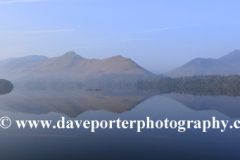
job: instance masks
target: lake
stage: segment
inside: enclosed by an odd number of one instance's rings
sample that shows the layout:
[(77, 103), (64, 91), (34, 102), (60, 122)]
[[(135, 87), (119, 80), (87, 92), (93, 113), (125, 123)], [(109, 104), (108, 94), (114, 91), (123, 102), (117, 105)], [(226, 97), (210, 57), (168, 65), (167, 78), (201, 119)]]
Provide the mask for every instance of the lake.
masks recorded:
[(115, 120), (119, 118), (123, 120), (146, 120), (146, 116), (153, 120), (163, 120), (167, 118), (171, 120), (211, 120), (213, 116), (220, 120), (229, 120), (230, 125), (234, 121), (240, 118), (240, 97), (223, 95), (217, 96), (184, 94), (174, 93), (162, 94), (152, 91), (141, 91), (131, 88), (104, 88), (54, 89), (43, 88), (34, 90), (21, 89), (15, 88), (11, 93), (0, 96), (0, 117), (7, 116), (12, 120), (12, 124), (10, 128), (6, 129), (0, 129), (0, 137), (1, 145), (0, 147), (1, 159), (61, 159), (129, 159), (185, 159), (236, 159), (240, 154), (239, 149), (240, 143), (238, 140), (240, 136), (240, 130), (227, 128), (224, 133), (218, 129), (209, 129), (204, 134), (201, 129), (188, 129), (184, 132), (178, 132), (178, 129), (142, 129), (141, 132), (137, 132), (136, 128), (130, 129), (118, 129), (115, 127), (112, 129), (96, 129), (95, 133), (83, 128), (67, 129), (46, 129), (41, 128), (35, 129), (28, 127), (24, 129), (18, 129), (15, 120), (52, 120), (54, 124), (64, 116), (67, 120)]

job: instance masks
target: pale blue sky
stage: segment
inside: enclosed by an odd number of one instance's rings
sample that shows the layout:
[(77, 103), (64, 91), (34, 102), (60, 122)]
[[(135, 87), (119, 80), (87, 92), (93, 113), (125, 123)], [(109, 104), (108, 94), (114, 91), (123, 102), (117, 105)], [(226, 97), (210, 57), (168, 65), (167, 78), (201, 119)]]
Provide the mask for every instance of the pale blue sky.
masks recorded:
[(58, 56), (63, 54), (68, 51), (75, 51), (80, 55), (87, 58), (104, 58), (116, 55), (121, 55), (130, 58), (145, 68), (155, 73), (161, 73), (172, 69), (181, 65), (194, 58), (200, 57), (213, 58), (218, 58), (236, 49), (240, 49), (240, 1), (203, 0), (199, 1), (195, 0), (167, 0), (163, 1), (159, 0), (0, 0), (0, 59), (30, 55), (45, 55), (49, 57)]

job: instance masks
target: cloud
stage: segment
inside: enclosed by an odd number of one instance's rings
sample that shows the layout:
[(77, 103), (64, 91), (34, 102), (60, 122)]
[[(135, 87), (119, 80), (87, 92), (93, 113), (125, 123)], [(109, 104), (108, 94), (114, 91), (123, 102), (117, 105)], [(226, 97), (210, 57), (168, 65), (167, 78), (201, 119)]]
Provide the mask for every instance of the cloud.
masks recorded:
[(197, 26), (195, 25), (190, 25), (186, 26), (181, 26), (169, 27), (156, 29), (150, 30), (142, 31), (142, 33), (145, 32), (155, 32), (160, 31), (169, 30), (181, 28), (191, 27), (192, 26)]
[(103, 47), (101, 46), (88, 46), (86, 47), (75, 47), (75, 49), (87, 49), (96, 48)]
[(27, 34), (36, 33), (50, 33), (65, 32), (73, 32), (76, 30), (72, 29), (66, 29), (62, 30), (43, 30), (29, 31), (19, 31), (7, 32), (10, 33), (29, 33)]
[(126, 39), (116, 41), (118, 42), (122, 42), (135, 41), (139, 41), (146, 40), (146, 38), (138, 38), (136, 39)]
[(154, 32), (158, 31), (169, 30), (174, 29), (181, 28), (183, 27), (166, 27), (168, 28), (163, 28), (151, 30), (143, 31), (144, 32)]
[(8, 1), (4, 0), (6, 1), (0, 1), (0, 4), (4, 4), (15, 3), (21, 3), (34, 2), (48, 1), (51, 1), (49, 0), (6, 0)]

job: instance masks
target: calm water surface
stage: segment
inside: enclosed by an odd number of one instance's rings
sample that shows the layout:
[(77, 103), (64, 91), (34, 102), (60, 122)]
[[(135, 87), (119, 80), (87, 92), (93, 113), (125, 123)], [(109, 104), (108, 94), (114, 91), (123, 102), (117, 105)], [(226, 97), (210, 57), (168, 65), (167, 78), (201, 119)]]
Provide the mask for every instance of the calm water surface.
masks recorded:
[(12, 119), (12, 125), (8, 130), (0, 129), (0, 147), (1, 159), (59, 159), (131, 159), (192, 159), (238, 159), (240, 155), (239, 149), (240, 145), (240, 130), (232, 129), (227, 128), (224, 133), (212, 129), (205, 133), (200, 130), (189, 129), (180, 134), (176, 129), (145, 129), (140, 133), (136, 133), (136, 128), (132, 129), (97, 129), (95, 133), (91, 133), (89, 129), (37, 129), (18, 129), (14, 121), (19, 119), (42, 120), (52, 120), (54, 124), (64, 116), (69, 120), (114, 120), (120, 118), (123, 120), (145, 120), (147, 116), (154, 120), (163, 120), (167, 118), (171, 120), (211, 120), (213, 115), (219, 120), (230, 120), (231, 123), (240, 117), (240, 97), (220, 96), (197, 96), (180, 94), (174, 93), (161, 95), (155, 92), (139, 91), (132, 89), (112, 89), (114, 88), (97, 91), (88, 91), (85, 89), (59, 89), (25, 90), (15, 89), (9, 94), (0, 96), (0, 117), (7, 116)]

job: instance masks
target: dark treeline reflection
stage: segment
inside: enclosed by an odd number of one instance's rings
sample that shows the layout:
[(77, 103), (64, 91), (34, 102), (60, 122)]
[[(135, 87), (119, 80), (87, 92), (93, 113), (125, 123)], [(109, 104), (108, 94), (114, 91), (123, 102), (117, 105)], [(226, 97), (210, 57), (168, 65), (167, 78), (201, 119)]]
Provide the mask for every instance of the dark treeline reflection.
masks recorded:
[(14, 88), (13, 84), (9, 81), (4, 79), (0, 79), (0, 95), (4, 95), (10, 93), (13, 89)]
[(207, 75), (203, 76), (198, 76), (186, 77), (176, 78), (164, 77), (159, 79), (148, 81), (150, 80), (142, 80), (138, 81), (135, 85), (138, 90), (146, 90), (144, 91), (151, 90), (156, 91), (160, 93), (180, 93), (184, 94), (203, 95), (213, 95), (217, 96), (221, 95), (236, 96), (240, 96), (240, 76), (236, 75), (230, 76), (221, 76), (217, 75), (209, 76), (211, 75)]

